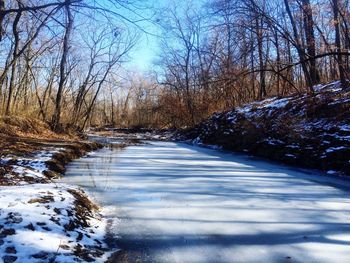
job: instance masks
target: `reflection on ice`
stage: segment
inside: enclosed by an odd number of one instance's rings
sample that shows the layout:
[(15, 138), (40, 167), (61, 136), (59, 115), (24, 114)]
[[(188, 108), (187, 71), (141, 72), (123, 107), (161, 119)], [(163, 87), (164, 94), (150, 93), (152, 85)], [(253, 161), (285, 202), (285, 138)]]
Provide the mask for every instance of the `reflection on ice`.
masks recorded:
[(161, 142), (154, 142), (150, 144), (133, 146), (121, 151), (110, 149), (103, 149), (72, 163), (68, 168), (65, 181), (85, 187), (96, 200), (105, 207), (107, 215), (111, 220), (110, 232), (115, 236), (120, 247), (138, 255), (143, 262), (314, 262), (349, 262), (350, 246), (350, 215), (349, 184), (341, 180), (294, 170), (241, 156), (181, 144)]

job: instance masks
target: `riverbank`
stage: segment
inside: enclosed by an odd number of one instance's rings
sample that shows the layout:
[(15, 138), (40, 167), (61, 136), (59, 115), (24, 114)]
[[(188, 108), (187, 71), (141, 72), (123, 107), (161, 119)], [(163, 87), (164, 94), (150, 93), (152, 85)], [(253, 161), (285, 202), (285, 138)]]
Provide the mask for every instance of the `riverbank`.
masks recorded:
[(30, 119), (13, 117), (15, 118), (1, 118), (0, 123), (0, 250), (0, 257), (5, 263), (20, 262), (86, 262), (94, 261), (103, 262), (107, 259), (107, 247), (104, 241), (106, 223), (99, 214), (99, 209), (82, 190), (75, 186), (56, 184), (52, 179), (59, 178), (65, 171), (65, 165), (71, 161), (99, 148), (101, 144), (84, 141), (74, 135), (55, 134), (43, 123)]
[(349, 89), (345, 90), (340, 88), (340, 82), (336, 81), (325, 85), (314, 86), (315, 95), (297, 95), (284, 98), (275, 97), (247, 104), (228, 111), (215, 114), (195, 127), (180, 132), (174, 137), (178, 140), (188, 141), (195, 144), (210, 145), (228, 150), (242, 152), (276, 161), (290, 165), (319, 169), (331, 174), (350, 175), (350, 94)]

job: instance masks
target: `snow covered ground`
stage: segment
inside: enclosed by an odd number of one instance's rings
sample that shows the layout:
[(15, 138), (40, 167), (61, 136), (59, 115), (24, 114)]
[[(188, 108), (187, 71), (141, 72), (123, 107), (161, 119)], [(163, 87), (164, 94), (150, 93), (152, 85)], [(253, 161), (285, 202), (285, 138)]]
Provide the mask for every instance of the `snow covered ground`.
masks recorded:
[(245, 156), (177, 143), (163, 142), (152, 142), (148, 144), (128, 147), (124, 150), (103, 149), (71, 163), (64, 178), (64, 182), (83, 186), (100, 203), (106, 207), (106, 215), (112, 223), (108, 225), (109, 233), (116, 237), (118, 246), (126, 251), (131, 262), (232, 263), (279, 263), (283, 262), (318, 263), (348, 263), (350, 252), (350, 182), (311, 171), (305, 171), (269, 163)]
[(52, 155), (62, 149), (53, 149), (38, 152), (32, 156), (20, 157), (9, 156), (1, 159), (1, 164), (5, 165), (9, 170), (2, 180), (10, 185), (0, 187), (0, 262), (8, 263), (15, 262), (58, 262), (84, 262), (95, 260), (103, 263), (106, 259), (106, 247), (103, 242), (105, 231), (105, 221), (99, 219), (98, 214), (80, 207), (85, 214), (86, 222), (82, 222), (82, 216), (78, 212), (78, 198), (86, 196), (76, 187), (67, 185), (58, 185), (54, 183), (49, 183), (43, 173), (47, 168), (44, 162), (51, 159)]
[(274, 97), (244, 105), (225, 112), (216, 113), (193, 128), (178, 133), (177, 139), (188, 141), (196, 144), (217, 145), (229, 150), (249, 152), (251, 154), (293, 165), (320, 169), (335, 174), (350, 174), (350, 90), (341, 90), (339, 81), (326, 84), (315, 86), (315, 95), (298, 95), (282, 98)]
[(17, 156), (9, 155), (0, 159), (0, 164), (8, 166), (11, 170), (9, 173), (5, 174), (2, 180), (6, 180), (12, 185), (17, 185), (26, 184), (29, 182), (47, 182), (47, 179), (43, 173), (44, 171), (48, 169), (45, 162), (50, 160), (54, 154), (59, 152), (63, 148), (53, 148), (44, 150), (34, 153), (30, 156), (23, 156), (19, 157)]

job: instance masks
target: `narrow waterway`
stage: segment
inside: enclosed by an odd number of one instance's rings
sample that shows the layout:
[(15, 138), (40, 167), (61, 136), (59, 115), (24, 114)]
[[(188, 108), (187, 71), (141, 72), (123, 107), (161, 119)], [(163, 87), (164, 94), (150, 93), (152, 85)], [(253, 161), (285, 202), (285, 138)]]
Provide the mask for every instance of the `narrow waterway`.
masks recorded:
[(122, 251), (124, 262), (169, 262), (190, 263), (263, 262), (269, 263), (292, 262), (345, 262), (350, 262), (350, 190), (348, 182), (309, 172), (300, 171), (244, 156), (172, 142), (150, 142), (144, 145), (130, 146), (123, 150), (105, 148), (73, 162), (69, 165), (63, 182), (82, 186), (102, 206), (109, 221), (108, 231), (110, 238)]

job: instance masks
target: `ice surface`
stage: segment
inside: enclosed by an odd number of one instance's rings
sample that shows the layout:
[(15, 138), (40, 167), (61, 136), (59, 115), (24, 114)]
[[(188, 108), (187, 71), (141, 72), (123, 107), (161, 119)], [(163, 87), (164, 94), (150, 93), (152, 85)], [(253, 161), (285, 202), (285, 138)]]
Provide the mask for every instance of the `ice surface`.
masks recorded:
[(93, 153), (89, 157), (78, 160), (69, 165), (65, 180), (70, 183), (84, 186), (97, 201), (105, 206), (107, 216), (110, 220), (109, 231), (116, 236), (117, 244), (124, 249), (141, 254), (144, 261), (161, 262), (198, 262), (203, 263), (216, 262), (220, 263), (233, 262), (259, 262), (278, 263), (283, 262), (348, 263), (350, 252), (350, 185), (349, 181), (308, 171), (297, 170), (242, 156), (183, 144), (159, 142), (138, 146), (133, 146), (121, 151), (106, 149)]

